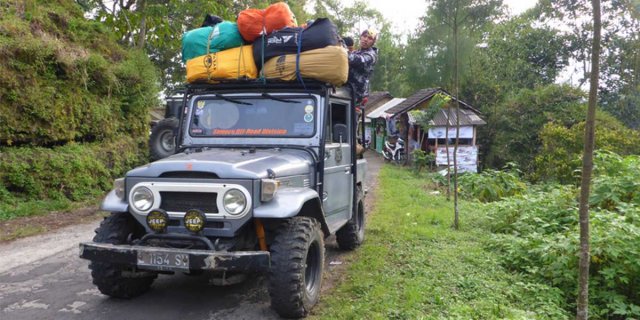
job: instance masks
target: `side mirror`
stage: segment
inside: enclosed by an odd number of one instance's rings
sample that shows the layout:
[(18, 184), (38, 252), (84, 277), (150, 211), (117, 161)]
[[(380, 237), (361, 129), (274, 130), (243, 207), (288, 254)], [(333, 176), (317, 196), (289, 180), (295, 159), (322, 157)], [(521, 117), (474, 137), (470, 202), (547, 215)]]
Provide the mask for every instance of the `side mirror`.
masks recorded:
[(342, 143), (347, 141), (348, 132), (348, 128), (346, 124), (335, 124), (333, 127), (332, 131), (333, 141), (334, 142)]

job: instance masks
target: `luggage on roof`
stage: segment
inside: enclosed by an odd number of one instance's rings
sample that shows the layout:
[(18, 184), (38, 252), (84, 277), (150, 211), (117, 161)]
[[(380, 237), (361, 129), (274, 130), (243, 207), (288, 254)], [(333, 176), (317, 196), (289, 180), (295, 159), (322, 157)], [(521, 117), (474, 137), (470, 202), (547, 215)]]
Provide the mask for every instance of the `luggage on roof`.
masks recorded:
[(281, 55), (297, 53), (299, 44), (301, 46), (300, 51), (305, 51), (322, 48), (329, 46), (334, 46), (338, 44), (340, 39), (338, 35), (336, 26), (328, 18), (319, 18), (305, 28), (297, 27), (287, 27), (276, 31), (264, 37), (259, 37), (254, 41), (253, 48), (254, 59), (259, 69), (262, 67), (262, 62)]
[(240, 12), (237, 20), (239, 32), (246, 41), (252, 42), (262, 34), (268, 35), (275, 30), (281, 29), (285, 27), (294, 27), (298, 25), (293, 14), (288, 5), (282, 1), (271, 5), (265, 9), (247, 9)]
[(183, 62), (199, 56), (205, 55), (209, 53), (214, 53), (242, 45), (243, 41), (241, 37), (236, 23), (227, 21), (223, 21), (214, 26), (198, 28), (187, 32), (183, 35), (182, 42), (182, 58)]
[(257, 69), (253, 59), (251, 44), (226, 50), (193, 58), (187, 61), (186, 65), (187, 73), (187, 83), (204, 82), (216, 83), (220, 80), (241, 79), (255, 79), (257, 76)]
[(299, 63), (297, 63), (297, 54), (282, 55), (271, 59), (266, 62), (263, 69), (264, 75), (267, 79), (296, 80), (298, 77), (297, 66), (299, 69), (299, 74), (301, 78), (309, 78), (330, 83), (336, 86), (340, 86), (347, 82), (348, 76), (348, 61), (346, 49), (340, 46), (326, 46), (328, 47), (302, 52), (299, 56)]

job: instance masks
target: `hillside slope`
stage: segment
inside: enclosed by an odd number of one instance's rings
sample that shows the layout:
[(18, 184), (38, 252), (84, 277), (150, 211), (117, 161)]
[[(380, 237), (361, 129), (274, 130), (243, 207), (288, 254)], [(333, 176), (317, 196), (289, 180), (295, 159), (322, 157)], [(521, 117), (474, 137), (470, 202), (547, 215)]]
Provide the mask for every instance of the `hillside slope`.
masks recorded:
[(79, 201), (102, 193), (111, 186), (111, 178), (144, 161), (148, 129), (149, 109), (157, 104), (158, 80), (154, 66), (143, 53), (123, 48), (102, 24), (85, 19), (81, 8), (72, 0), (0, 1), (0, 220), (15, 216), (32, 214), (33, 210), (13, 209), (33, 200)]

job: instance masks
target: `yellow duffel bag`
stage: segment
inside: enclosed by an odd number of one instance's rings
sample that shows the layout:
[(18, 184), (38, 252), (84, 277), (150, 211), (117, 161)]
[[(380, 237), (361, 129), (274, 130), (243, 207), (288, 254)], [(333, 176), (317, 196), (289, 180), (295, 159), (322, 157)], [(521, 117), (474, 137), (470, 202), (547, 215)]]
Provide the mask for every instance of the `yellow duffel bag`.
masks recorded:
[[(340, 86), (347, 82), (348, 76), (348, 58), (346, 49), (339, 46), (328, 46), (323, 48), (305, 51), (300, 53), (299, 69), (301, 78), (309, 78), (330, 83), (336, 86)], [(290, 54), (288, 55), (283, 55), (269, 59), (265, 64), (263, 70), (265, 77), (269, 79), (292, 80), (297, 79), (296, 70), (296, 54)]]
[(246, 45), (209, 54), (189, 59), (186, 64), (187, 78), (187, 83), (202, 82), (209, 82), (216, 83), (216, 80), (241, 79), (255, 79), (257, 76), (257, 68), (255, 64), (251, 45)]

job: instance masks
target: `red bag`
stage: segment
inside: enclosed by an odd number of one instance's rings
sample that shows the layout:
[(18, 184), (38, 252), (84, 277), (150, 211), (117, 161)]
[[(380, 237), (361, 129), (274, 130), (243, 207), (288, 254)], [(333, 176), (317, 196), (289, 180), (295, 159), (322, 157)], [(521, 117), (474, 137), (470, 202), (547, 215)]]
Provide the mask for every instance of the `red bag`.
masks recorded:
[(283, 2), (279, 2), (271, 5), (265, 9), (247, 9), (240, 12), (237, 20), (238, 28), (241, 35), (246, 41), (252, 42), (263, 34), (269, 34), (274, 31), (287, 27), (296, 27), (297, 23), (295, 17), (287, 4)]

